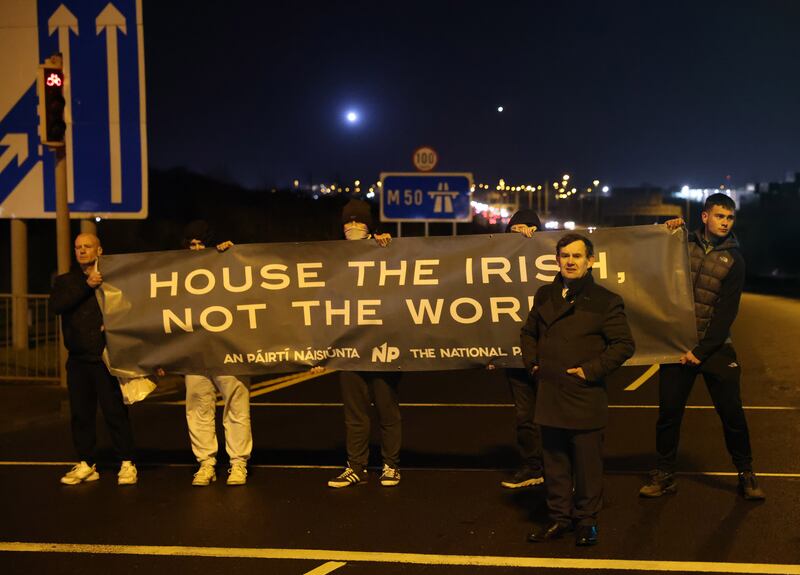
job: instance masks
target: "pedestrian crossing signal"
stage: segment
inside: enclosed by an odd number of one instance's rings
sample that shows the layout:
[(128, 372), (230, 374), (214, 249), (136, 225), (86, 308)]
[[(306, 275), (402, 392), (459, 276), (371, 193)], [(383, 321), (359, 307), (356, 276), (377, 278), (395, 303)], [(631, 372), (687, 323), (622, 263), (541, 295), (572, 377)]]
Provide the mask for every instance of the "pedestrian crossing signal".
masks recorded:
[(59, 147), (64, 146), (64, 142), (66, 130), (65, 111), (66, 101), (63, 94), (64, 84), (64, 76), (59, 57), (53, 57), (48, 59), (45, 64), (40, 66), (37, 83), (39, 102), (40, 136), (42, 144), (53, 147)]

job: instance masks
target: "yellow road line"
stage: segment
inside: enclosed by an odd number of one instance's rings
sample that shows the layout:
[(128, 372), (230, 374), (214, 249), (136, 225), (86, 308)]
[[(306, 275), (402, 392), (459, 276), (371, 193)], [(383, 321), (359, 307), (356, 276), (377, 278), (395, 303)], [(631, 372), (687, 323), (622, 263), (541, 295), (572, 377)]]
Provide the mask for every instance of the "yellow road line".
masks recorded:
[[(255, 397), (281, 389), (295, 385), (299, 383), (325, 375), (334, 371), (326, 369), (317, 373), (306, 372), (296, 373), (280, 377), (253, 385), (250, 389), (250, 398)], [(177, 400), (173, 401), (153, 401), (147, 403), (150, 405), (185, 405), (185, 400)], [(224, 402), (221, 399), (221, 395), (217, 392), (217, 397), (216, 406), (223, 406)]]
[(625, 386), (624, 391), (634, 391), (642, 385), (659, 370), (659, 364), (653, 364), (638, 378), (626, 387)]
[(347, 564), (344, 562), (340, 562), (330, 561), (308, 572), (304, 575), (326, 575), (339, 568)]
[(296, 374), (290, 379), (279, 382), (272, 383), (267, 387), (260, 389), (255, 392), (251, 391), (250, 397), (256, 397), (264, 394), (269, 393), (312, 379), (331, 373), (333, 372), (327, 369), (318, 373), (304, 372), (306, 373)]
[(305, 549), (204, 547), (181, 546), (111, 545), (22, 542), (0, 542), (0, 552), (63, 553), (120, 555), (165, 556), (266, 559), (377, 563), (397, 563), (423, 565), (580, 569), (592, 570), (603, 569), (611, 570), (728, 573), (743, 573), (789, 575), (800, 575), (800, 565), (790, 564), (709, 562), (679, 561), (553, 558), (548, 557), (482, 556), (350, 551)]

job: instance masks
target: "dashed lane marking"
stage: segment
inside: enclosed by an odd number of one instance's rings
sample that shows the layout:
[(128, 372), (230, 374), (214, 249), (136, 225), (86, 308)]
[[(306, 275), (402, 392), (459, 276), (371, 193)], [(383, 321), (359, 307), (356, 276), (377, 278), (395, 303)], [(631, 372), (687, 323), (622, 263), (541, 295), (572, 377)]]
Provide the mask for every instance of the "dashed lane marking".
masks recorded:
[(198, 547), (184, 546), (104, 545), (25, 542), (0, 542), (0, 552), (60, 553), (152, 556), (170, 556), (294, 560), (311, 560), (341, 563), (398, 563), (420, 565), (499, 567), (509, 568), (546, 568), (591, 570), (662, 571), (688, 573), (736, 573), (800, 575), (800, 565), (786, 564), (676, 561), (599, 559), (584, 559), (537, 557), (447, 555), (429, 554), (302, 549)]

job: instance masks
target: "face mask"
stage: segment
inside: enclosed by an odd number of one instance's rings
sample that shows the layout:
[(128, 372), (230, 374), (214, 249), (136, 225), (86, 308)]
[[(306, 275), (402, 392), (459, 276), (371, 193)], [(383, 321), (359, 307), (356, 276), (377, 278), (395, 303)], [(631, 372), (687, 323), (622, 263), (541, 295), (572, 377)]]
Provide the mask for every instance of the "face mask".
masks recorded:
[(366, 230), (356, 227), (345, 230), (345, 236), (347, 240), (361, 240), (369, 238), (369, 234)]

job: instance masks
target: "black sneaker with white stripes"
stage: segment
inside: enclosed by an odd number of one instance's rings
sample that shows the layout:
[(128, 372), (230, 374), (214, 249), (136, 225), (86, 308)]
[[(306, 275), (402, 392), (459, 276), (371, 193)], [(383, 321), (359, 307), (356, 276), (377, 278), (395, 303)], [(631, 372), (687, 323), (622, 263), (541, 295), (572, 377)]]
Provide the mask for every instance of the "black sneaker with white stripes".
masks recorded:
[(328, 486), (332, 488), (343, 488), (352, 486), (362, 484), (367, 482), (367, 472), (365, 468), (358, 471), (348, 466), (341, 474), (333, 478), (328, 481)]

